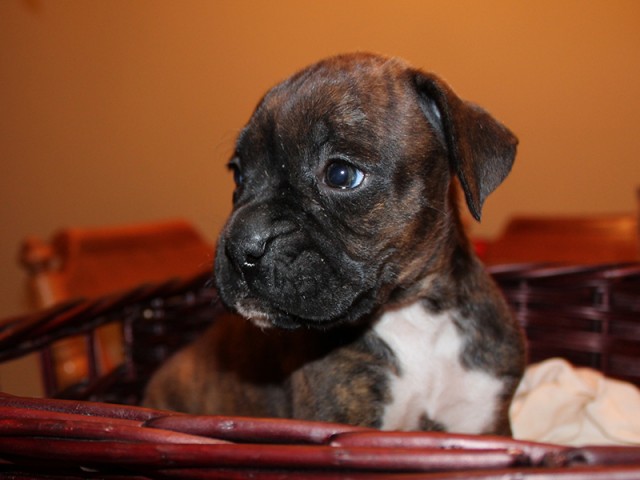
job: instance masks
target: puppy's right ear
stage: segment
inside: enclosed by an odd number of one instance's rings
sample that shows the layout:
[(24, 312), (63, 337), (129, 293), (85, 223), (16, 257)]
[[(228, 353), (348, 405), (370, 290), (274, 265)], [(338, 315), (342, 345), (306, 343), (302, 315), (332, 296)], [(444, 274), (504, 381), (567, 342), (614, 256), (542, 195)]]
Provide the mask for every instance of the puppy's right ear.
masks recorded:
[(487, 197), (504, 179), (510, 171), (515, 158), (517, 139), (509, 130), (481, 108), (459, 98), (447, 84), (434, 75), (418, 71), (414, 73), (415, 86), (420, 97), (422, 111), (433, 126), (440, 141), (444, 144), (448, 151), (451, 169), (459, 178), (468, 207), (474, 217), (479, 221), (483, 204)]

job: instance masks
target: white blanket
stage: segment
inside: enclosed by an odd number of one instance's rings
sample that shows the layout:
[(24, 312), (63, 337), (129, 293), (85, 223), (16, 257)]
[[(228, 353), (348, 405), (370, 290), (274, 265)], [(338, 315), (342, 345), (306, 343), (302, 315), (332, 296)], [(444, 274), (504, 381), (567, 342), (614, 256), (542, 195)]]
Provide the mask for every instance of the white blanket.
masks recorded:
[(517, 391), (510, 411), (514, 436), (518, 439), (569, 445), (640, 445), (640, 390), (628, 383), (611, 379), (594, 370), (587, 368), (576, 368), (563, 359), (552, 359), (529, 366)]

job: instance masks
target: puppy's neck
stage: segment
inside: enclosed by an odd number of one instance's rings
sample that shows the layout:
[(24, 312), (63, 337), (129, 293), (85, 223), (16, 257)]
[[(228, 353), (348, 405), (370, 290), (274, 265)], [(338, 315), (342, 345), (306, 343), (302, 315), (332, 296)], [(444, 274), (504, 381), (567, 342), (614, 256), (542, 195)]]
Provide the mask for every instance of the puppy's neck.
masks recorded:
[(375, 316), (379, 317), (390, 307), (404, 306), (420, 301), (428, 310), (436, 312), (446, 308), (452, 308), (451, 299), (460, 298), (460, 293), (467, 291), (474, 282), (483, 282), (484, 268), (474, 252), (459, 214), (459, 190), (456, 182), (452, 182), (445, 206), (446, 215), (441, 218), (441, 239), (435, 244), (429, 245), (429, 253), (414, 261), (420, 265), (412, 269), (413, 275), (398, 282), (399, 286), (389, 296), (389, 300)]

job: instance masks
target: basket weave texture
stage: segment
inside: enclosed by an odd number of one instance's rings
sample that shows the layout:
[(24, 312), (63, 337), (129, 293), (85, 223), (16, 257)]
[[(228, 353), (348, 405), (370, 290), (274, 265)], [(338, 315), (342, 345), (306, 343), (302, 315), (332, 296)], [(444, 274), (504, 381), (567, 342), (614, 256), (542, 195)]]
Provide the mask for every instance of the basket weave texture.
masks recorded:
[(497, 267), (490, 270), (494, 278), (501, 288), (527, 335), (530, 363), (553, 357), (564, 357), (575, 365), (595, 368), (610, 377), (624, 380), (640, 385), (640, 263), (618, 265), (572, 266), (533, 265)]
[[(81, 334), (90, 346), (97, 326), (120, 321), (125, 333), (125, 362), (106, 376), (93, 366), (89, 380), (66, 390), (49, 392), (56, 398), (30, 399), (0, 394), (0, 474), (12, 478), (323, 478), (425, 478), (505, 478), (640, 479), (640, 448), (595, 446), (578, 448), (518, 441), (500, 437), (460, 435), (434, 432), (383, 432), (343, 425), (289, 420), (187, 415), (134, 407), (151, 372), (170, 354), (205, 328), (222, 309), (206, 272), (193, 278), (143, 286), (96, 300), (69, 302), (35, 314), (8, 319), (0, 325), (0, 362), (34, 351), (45, 351), (54, 340)], [(640, 264), (569, 267), (530, 265), (494, 268), (492, 273), (530, 338), (530, 356), (533, 361), (560, 355), (579, 365), (594, 367), (611, 376), (640, 383)]]

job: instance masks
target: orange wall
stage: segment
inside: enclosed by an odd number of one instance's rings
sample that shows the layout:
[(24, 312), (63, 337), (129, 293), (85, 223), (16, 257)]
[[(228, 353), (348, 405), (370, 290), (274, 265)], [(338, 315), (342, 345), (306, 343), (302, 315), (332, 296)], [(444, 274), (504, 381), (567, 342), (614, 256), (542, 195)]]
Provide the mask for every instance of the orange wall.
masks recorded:
[(415, 65), (439, 73), (464, 97), (485, 106), (518, 134), (521, 144), (514, 172), (488, 202), (477, 234), (493, 236), (511, 214), (527, 212), (561, 213), (623, 211), (634, 209), (634, 190), (640, 183), (640, 2), (601, 0), (486, 1), (280, 0), (153, 0), (88, 2), (81, 0), (1, 0), (0, 7), (0, 217), (3, 226), (0, 238), (0, 317), (21, 310), (22, 277), (15, 260), (17, 245), (27, 233), (47, 237), (60, 226), (118, 224), (181, 216), (192, 221), (213, 240), (230, 208), (231, 180), (224, 168), (234, 138), (264, 90), (295, 70), (322, 57), (343, 51), (370, 50), (406, 58)]

